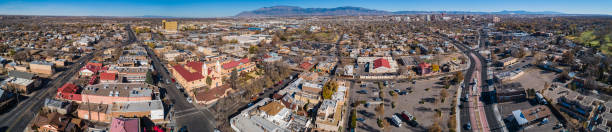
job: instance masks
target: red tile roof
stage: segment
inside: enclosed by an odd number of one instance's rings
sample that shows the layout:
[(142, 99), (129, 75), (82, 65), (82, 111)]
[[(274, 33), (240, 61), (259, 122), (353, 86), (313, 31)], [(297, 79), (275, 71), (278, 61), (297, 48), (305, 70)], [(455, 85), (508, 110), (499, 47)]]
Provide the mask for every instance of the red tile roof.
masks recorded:
[(391, 68), (388, 60), (387, 60), (383, 58), (378, 58), (380, 59), (377, 59), (373, 61), (374, 65), (374, 69), (376, 69), (380, 67), (382, 67)]
[(71, 83), (67, 83), (62, 86), (63, 87), (58, 88), (58, 91), (56, 97), (57, 98), (72, 100), (81, 101), (82, 99), (81, 95), (77, 93), (78, 91), (78, 87), (75, 85)]
[(241, 59), (239, 62), (243, 64), (245, 64), (249, 62), (250, 60), (247, 58), (243, 58), (245, 59)]
[[(179, 65), (178, 64), (173, 66), (173, 69), (177, 72), (188, 82), (201, 79), (205, 77), (201, 74), (203, 62), (188, 62), (185, 66)], [(184, 67), (189, 67), (195, 70), (195, 72), (191, 72)]]
[(86, 69), (92, 71), (94, 74), (100, 71), (101, 70), (106, 70), (109, 68), (107, 67), (102, 67), (102, 64), (100, 63), (90, 63), (92, 62), (88, 63), (79, 70), (82, 71)]
[(218, 87), (217, 87), (207, 90), (202, 90), (198, 91), (198, 95), (197, 93), (195, 99), (199, 101), (210, 101), (215, 99), (220, 98), (224, 95), (226, 91), (230, 89), (230, 86), (228, 85), (222, 85)]
[(300, 68), (308, 70), (313, 64), (312, 64), (308, 62), (304, 62), (299, 65)]
[(100, 78), (101, 82), (103, 80), (116, 80), (116, 74), (114, 73), (100, 73)]
[(102, 67), (103, 64), (102, 63), (98, 63), (90, 62), (85, 65), (87, 66), (93, 66)]
[(78, 89), (79, 88), (75, 85), (71, 83), (67, 83), (65, 84), (57, 90), (59, 91), (57, 92), (64, 93), (76, 93)]
[(239, 61), (232, 61), (227, 63), (226, 63), (221, 66), (225, 69), (230, 69), (236, 67), (241, 64)]

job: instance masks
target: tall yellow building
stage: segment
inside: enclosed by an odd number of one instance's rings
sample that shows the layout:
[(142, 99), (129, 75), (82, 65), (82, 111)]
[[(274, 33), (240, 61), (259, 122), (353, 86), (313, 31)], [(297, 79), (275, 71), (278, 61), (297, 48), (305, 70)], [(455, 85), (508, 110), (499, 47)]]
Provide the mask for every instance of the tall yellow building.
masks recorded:
[(170, 21), (162, 20), (162, 28), (164, 32), (165, 33), (170, 34), (177, 33), (178, 29), (178, 22), (176, 21)]

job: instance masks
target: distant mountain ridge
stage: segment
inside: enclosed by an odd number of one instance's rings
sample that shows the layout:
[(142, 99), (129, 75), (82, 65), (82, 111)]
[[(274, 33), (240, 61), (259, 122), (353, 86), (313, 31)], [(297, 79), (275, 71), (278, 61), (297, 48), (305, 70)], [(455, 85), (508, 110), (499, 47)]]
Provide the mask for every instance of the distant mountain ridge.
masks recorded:
[(238, 17), (277, 17), (300, 16), (348, 16), (371, 15), (395, 15), (418, 14), (437, 14), (441, 13), (452, 14), (565, 14), (565, 13), (550, 11), (534, 12), (518, 10), (519, 11), (505, 11), (507, 10), (496, 12), (481, 12), (459, 11), (400, 11), (392, 12), (380, 10), (371, 9), (359, 7), (354, 7), (348, 6), (332, 8), (303, 8), (295, 6), (274, 6), (270, 7), (265, 7), (261, 8), (251, 11), (245, 11), (240, 13), (235, 16)]

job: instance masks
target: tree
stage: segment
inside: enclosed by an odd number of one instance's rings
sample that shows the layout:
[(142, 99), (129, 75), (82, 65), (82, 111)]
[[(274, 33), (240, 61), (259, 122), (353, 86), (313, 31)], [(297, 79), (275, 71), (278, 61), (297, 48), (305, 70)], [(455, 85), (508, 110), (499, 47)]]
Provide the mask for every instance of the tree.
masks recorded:
[(330, 81), (324, 85), (323, 88), (322, 95), (324, 100), (325, 99), (331, 99), (332, 95), (337, 91), (338, 85), (335, 81)]
[(250, 54), (254, 54), (258, 53), (259, 49), (257, 46), (253, 45), (251, 47), (250, 45), (249, 52)]
[(357, 118), (356, 111), (355, 109), (351, 111), (351, 121), (350, 128), (356, 128), (357, 122), (356, 123)]
[(153, 76), (151, 72), (152, 71), (148, 71), (146, 74), (146, 78), (145, 82), (153, 85), (154, 83)]
[(152, 49), (153, 49), (157, 46), (153, 43), (150, 42), (146, 44)]
[(384, 116), (384, 112), (385, 114), (384, 109), (384, 103), (380, 103), (375, 109), (375, 110), (380, 118), (381, 115), (382, 116)]
[(210, 86), (212, 82), (212, 78), (209, 76), (207, 76), (206, 80), (206, 84)]
[(442, 103), (444, 103), (445, 99), (448, 95), (448, 93), (446, 89), (442, 89), (439, 94), (440, 94), (441, 102)]
[(27, 58), (27, 53), (24, 51), (19, 51), (21, 52), (17, 52), (13, 57), (15, 61), (19, 62), (19, 64), (23, 64), (21, 62), (25, 61)]
[(15, 55), (16, 54), (15, 50), (9, 50), (9, 56), (11, 56), (11, 57)]
[(236, 88), (238, 81), (238, 75), (237, 70), (233, 69), (235, 70), (232, 70), (230, 74), (230, 78), (229, 83), (230, 81), (230, 85), (232, 88)]
[(438, 122), (439, 121), (435, 121), (433, 125), (428, 128), (428, 132), (442, 132), (442, 129)]
[(464, 77), (461, 71), (457, 71), (459, 72), (456, 72), (454, 78), (454, 82), (457, 83), (462, 82), (460, 81), (464, 80)]

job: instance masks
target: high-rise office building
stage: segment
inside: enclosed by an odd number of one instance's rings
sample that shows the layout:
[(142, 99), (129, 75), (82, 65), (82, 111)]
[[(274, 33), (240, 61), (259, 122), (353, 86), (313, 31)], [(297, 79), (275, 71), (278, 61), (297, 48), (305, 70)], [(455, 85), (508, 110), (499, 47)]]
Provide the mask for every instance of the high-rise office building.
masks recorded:
[(162, 20), (162, 28), (164, 32), (165, 33), (169, 34), (173, 34), (178, 32), (178, 22), (176, 21), (170, 21)]

